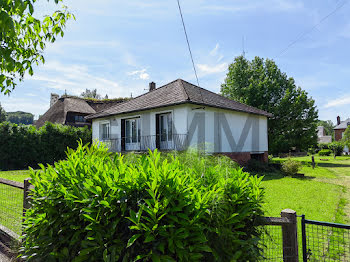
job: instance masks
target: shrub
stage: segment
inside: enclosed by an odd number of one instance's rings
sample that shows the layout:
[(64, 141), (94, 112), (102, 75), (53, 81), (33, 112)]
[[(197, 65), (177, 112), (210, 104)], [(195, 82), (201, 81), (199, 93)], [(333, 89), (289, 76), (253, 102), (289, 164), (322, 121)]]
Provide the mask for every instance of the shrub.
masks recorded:
[(293, 159), (288, 159), (282, 163), (282, 171), (287, 175), (294, 175), (298, 173), (301, 168), (302, 164), (298, 161), (292, 160)]
[[(262, 180), (239, 169), (226, 168), (232, 164), (225, 158), (199, 157), (189, 165), (181, 159), (187, 156), (195, 159), (193, 155), (184, 154), (176, 156), (170, 155), (161, 155), (156, 151), (147, 155), (134, 155), (126, 158), (119, 154), (113, 155), (102, 145), (93, 145), (89, 147), (80, 145), (76, 151), (68, 150), (67, 160), (56, 162), (54, 166), (47, 166), (37, 171), (31, 170), (32, 184), (36, 187), (32, 192), (32, 208), (27, 211), (24, 229), (23, 256), (29, 261), (216, 261), (252, 261), (259, 257), (258, 240), (261, 232), (255, 227), (257, 219), (263, 214), (261, 204), (263, 192), (259, 185)], [(225, 163), (220, 166), (217, 162)]]
[(343, 153), (344, 146), (342, 142), (334, 141), (336, 142), (333, 142), (329, 144), (329, 148), (335, 155), (336, 156), (341, 156)]
[(19, 125), (6, 122), (0, 124), (0, 170), (24, 169), (29, 167), (38, 168), (38, 163), (51, 164), (57, 161), (65, 158), (67, 147), (73, 148), (77, 148), (80, 139), (85, 143), (91, 142), (91, 131), (87, 127), (83, 128), (79, 128), (48, 123), (39, 129), (37, 129), (33, 126)]
[(314, 155), (316, 153), (316, 149), (312, 147), (308, 149), (308, 155)]
[(319, 156), (330, 156), (332, 153), (333, 152), (329, 149), (324, 149), (318, 152)]
[(318, 147), (320, 150), (329, 149), (329, 144), (325, 143), (320, 143), (319, 142)]

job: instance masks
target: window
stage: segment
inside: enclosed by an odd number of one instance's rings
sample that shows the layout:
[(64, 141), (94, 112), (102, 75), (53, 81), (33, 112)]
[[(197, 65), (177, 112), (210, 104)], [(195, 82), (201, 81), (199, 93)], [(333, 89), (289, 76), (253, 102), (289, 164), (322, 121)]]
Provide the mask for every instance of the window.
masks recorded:
[(76, 115), (75, 117), (74, 115), (75, 122), (85, 122), (85, 120), (84, 116), (82, 116)]
[(126, 119), (125, 122), (125, 142), (128, 144), (132, 143), (136, 143), (140, 142), (141, 135), (140, 118), (135, 118), (137, 119)]
[(172, 141), (172, 135), (173, 137), (172, 128), (172, 117), (171, 113), (165, 113), (167, 114), (162, 114), (158, 117), (160, 118), (159, 121), (160, 139), (162, 142), (165, 141)]
[(102, 140), (106, 140), (110, 138), (110, 124), (108, 123), (104, 123), (106, 124), (102, 124)]

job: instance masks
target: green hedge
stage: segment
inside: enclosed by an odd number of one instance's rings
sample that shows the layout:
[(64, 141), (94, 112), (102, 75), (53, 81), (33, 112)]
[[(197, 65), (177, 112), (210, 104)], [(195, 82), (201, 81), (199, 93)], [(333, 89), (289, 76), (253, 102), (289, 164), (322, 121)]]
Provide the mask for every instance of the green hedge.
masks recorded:
[(318, 152), (319, 156), (329, 156), (333, 153), (332, 152), (330, 149), (322, 149), (322, 150)]
[(250, 175), (237, 168), (231, 160), (223, 157), (202, 157), (191, 154), (178, 156), (174, 154), (162, 155), (156, 151), (147, 155), (130, 155), (110, 154), (102, 145), (89, 147), (80, 145), (76, 151), (69, 150), (67, 160), (56, 162), (54, 166), (42, 166), (42, 170), (31, 171), (32, 183), (35, 187), (32, 193), (32, 208), (27, 212), (24, 231), (24, 244), (21, 251), (24, 258), (30, 261), (209, 261), (255, 261), (259, 256), (258, 241), (261, 233), (256, 226), (258, 218), (263, 215), (261, 204), (264, 191), (260, 187), (261, 179)]
[(80, 138), (84, 144), (91, 142), (91, 131), (87, 128), (79, 128), (48, 123), (39, 129), (33, 126), (12, 124), (8, 122), (4, 122), (0, 124), (0, 170), (12, 170), (25, 169), (29, 167), (37, 168), (39, 163), (45, 163), (53, 164), (54, 162), (65, 158), (67, 147), (73, 148), (77, 148)]

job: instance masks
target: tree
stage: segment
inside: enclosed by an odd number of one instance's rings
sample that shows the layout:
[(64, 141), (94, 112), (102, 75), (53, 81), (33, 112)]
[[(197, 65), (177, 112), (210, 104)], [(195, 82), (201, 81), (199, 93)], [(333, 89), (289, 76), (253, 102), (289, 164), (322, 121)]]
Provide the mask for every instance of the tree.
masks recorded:
[(281, 152), (288, 152), (291, 148), (295, 147), (300, 150), (305, 150), (317, 144), (317, 124), (318, 112), (315, 105), (315, 101), (309, 97), (307, 92), (296, 86), (294, 79), (281, 72), (273, 60), (256, 57), (251, 61), (242, 56), (235, 58), (234, 63), (230, 64), (229, 69), (224, 83), (221, 87), (221, 95), (237, 101), (266, 111), (273, 114), (273, 117), (269, 119), (268, 124), (269, 146), (269, 151), (274, 154)]
[(8, 121), (15, 124), (21, 124), (28, 125), (33, 124), (34, 116), (33, 114), (25, 112), (19, 111), (15, 112), (8, 112), (7, 115), (7, 121)]
[(97, 99), (101, 99), (101, 95), (97, 93), (97, 89), (89, 90), (91, 89), (86, 89), (80, 96), (84, 98), (90, 98)]
[(323, 126), (325, 131), (325, 134), (328, 136), (332, 136), (333, 138), (334, 134), (334, 130), (333, 130), (335, 126), (334, 125), (332, 121), (330, 120), (325, 121), (323, 120), (319, 120), (317, 126)]
[[(0, 1), (0, 56), (1, 60), (0, 67), (0, 93), (9, 94), (15, 88), (17, 77), (21, 82), (26, 72), (33, 76), (33, 64), (39, 65), (40, 62), (45, 63), (43, 52), (47, 42), (55, 42), (57, 36), (63, 37), (64, 33), (63, 30), (68, 20), (75, 17), (71, 14), (64, 5), (62, 9), (55, 12), (50, 16), (46, 16), (41, 19), (34, 17), (34, 7), (36, 0), (10, 0), (8, 1)], [(57, 4), (63, 0), (53, 0)]]
[(2, 107), (0, 102), (0, 123), (6, 121), (6, 113), (4, 109)]
[(345, 131), (343, 135), (342, 141), (344, 145), (348, 147), (349, 149), (350, 147), (350, 126), (348, 126)]

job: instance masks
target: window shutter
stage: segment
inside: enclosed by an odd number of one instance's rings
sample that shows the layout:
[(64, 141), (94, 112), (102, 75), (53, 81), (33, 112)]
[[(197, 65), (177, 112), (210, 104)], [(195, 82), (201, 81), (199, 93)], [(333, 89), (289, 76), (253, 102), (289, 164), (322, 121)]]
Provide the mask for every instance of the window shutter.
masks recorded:
[(156, 148), (160, 149), (160, 132), (159, 123), (160, 115), (158, 114), (156, 114)]
[(125, 151), (125, 119), (121, 119), (121, 151)]

